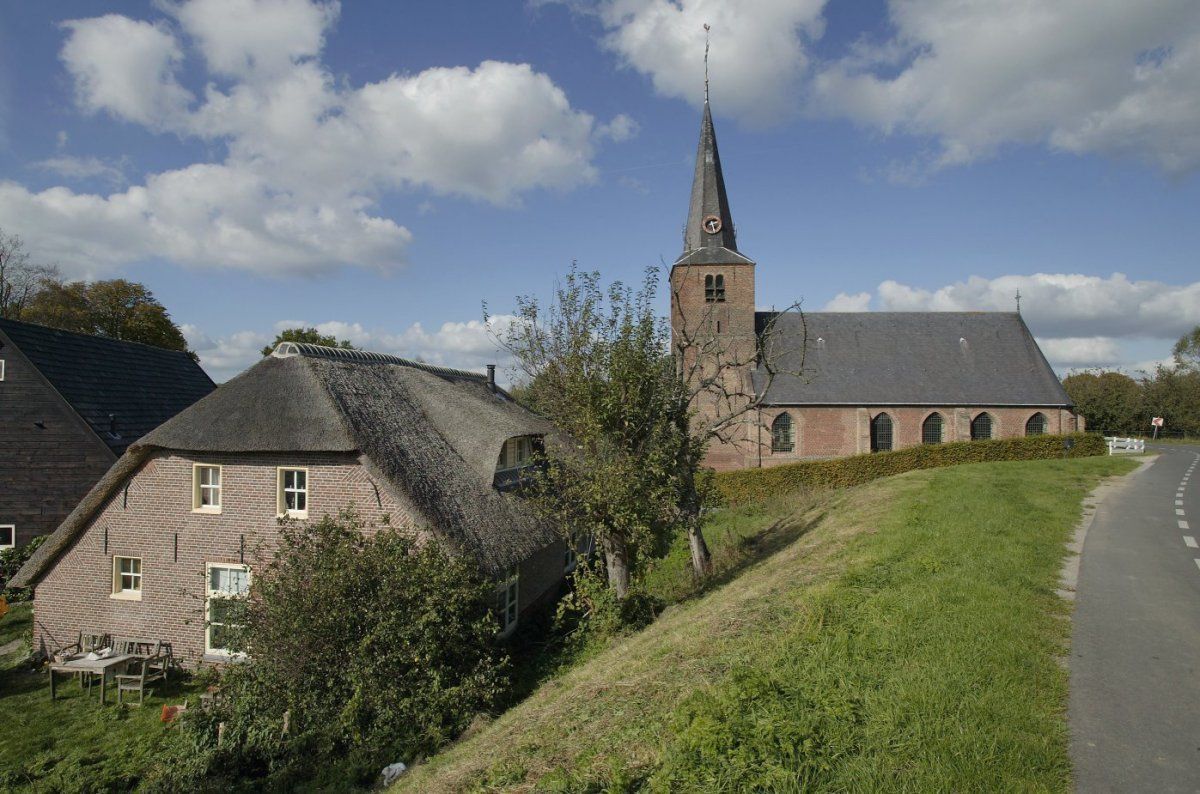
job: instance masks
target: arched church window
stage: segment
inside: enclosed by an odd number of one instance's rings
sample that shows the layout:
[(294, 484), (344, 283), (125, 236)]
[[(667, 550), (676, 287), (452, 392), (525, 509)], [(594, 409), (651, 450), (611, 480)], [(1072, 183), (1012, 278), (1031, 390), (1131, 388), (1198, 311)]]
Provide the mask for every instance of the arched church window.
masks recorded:
[(1045, 434), (1047, 431), (1048, 422), (1046, 416), (1039, 412), (1028, 418), (1025, 427), (1025, 432), (1026, 436), (1033, 436)]
[(976, 416), (971, 423), (971, 440), (982, 440), (991, 438), (993, 430), (993, 419), (988, 413), (984, 412)]
[(709, 274), (705, 276), (705, 301), (710, 303), (715, 302), (725, 302), (725, 287), (723, 274)]
[(922, 426), (922, 444), (940, 444), (943, 440), (943, 418), (940, 413), (934, 412), (924, 419)]
[(781, 413), (773, 420), (771, 428), (772, 438), (772, 452), (793, 452), (795, 444), (794, 428), (791, 416), (787, 413)]
[(871, 419), (870, 430), (870, 436), (871, 452), (891, 451), (893, 447), (893, 424), (889, 414), (881, 413)]

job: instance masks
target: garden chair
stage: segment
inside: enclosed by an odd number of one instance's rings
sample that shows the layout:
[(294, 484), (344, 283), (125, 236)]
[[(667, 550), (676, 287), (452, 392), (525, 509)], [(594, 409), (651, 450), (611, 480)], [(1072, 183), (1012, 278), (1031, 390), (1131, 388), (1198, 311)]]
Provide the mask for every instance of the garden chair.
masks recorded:
[(158, 653), (148, 656), (131, 660), (126, 668), (127, 672), (114, 677), (117, 688), (117, 703), (121, 704), (125, 693), (138, 692), (138, 706), (143, 705), (147, 685), (156, 681), (166, 681), (167, 658)]

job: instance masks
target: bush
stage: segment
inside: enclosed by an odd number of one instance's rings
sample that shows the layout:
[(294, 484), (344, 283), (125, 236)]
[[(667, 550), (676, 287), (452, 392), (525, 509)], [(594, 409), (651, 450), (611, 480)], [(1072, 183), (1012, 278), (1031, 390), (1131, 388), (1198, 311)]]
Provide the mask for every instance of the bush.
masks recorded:
[[(180, 790), (210, 790), (233, 784), (285, 789), (304, 781), (337, 787), (373, 779), (384, 765), (432, 753), (458, 735), (502, 694), (506, 685), (506, 663), (495, 647), (497, 626), (489, 611), (494, 587), (459, 556), (449, 555), (434, 542), (419, 543), (389, 528), (367, 538), (355, 517), (345, 515), (304, 527), (284, 527), (276, 558), (255, 574), (245, 610), (245, 628), (239, 640), (248, 660), (228, 668), (221, 677), (221, 703), (211, 711), (190, 710), (184, 715), (178, 752), (159, 787)], [(225, 724), (219, 748), (216, 738), (220, 722)]]
[(21, 568), (44, 541), (46, 536), (38, 536), (25, 545), (0, 551), (0, 594), (10, 603), (14, 603), (29, 600), (32, 592), (30, 588), (8, 588), (7, 583)]
[(1068, 456), (1079, 457), (1107, 454), (1107, 448), (1102, 436), (1090, 433), (1076, 433), (1067, 435), (1048, 435), (915, 446), (890, 452), (865, 454), (844, 458), (807, 461), (766, 468), (723, 472), (714, 475), (716, 491), (721, 502), (727, 507), (764, 499), (775, 494), (801, 488), (841, 488), (859, 485), (880, 478), (908, 471), (971, 463), (1055, 458), (1064, 455), (1064, 440), (1074, 441)]

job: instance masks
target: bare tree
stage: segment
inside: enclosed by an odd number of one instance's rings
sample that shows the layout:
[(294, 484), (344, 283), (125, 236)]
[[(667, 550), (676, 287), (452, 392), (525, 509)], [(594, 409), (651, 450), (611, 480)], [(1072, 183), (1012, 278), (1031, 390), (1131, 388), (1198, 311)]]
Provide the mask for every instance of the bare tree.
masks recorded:
[[(693, 301), (684, 294), (683, 285), (689, 283), (693, 266), (681, 265), (671, 279), (672, 351), (692, 414), (692, 432), (706, 448), (713, 443), (741, 448), (759, 444), (757, 436), (751, 440), (749, 432), (752, 427), (761, 432), (760, 407), (778, 375), (803, 378), (807, 353), (807, 323), (799, 300), (780, 311), (771, 311), (759, 327), (753, 307), (749, 307), (749, 327), (745, 317), (730, 319), (728, 305), (722, 301)], [(702, 533), (702, 512), (705, 499), (702, 480), (694, 478), (688, 491), (684, 513), (694, 573), (701, 578), (711, 571), (711, 555)], [(794, 328), (783, 319), (795, 316)]]
[(15, 234), (7, 234), (0, 228), (0, 318), (19, 319), (31, 299), (47, 280), (55, 280), (59, 277), (57, 268), (49, 265), (34, 264), (20, 237)]

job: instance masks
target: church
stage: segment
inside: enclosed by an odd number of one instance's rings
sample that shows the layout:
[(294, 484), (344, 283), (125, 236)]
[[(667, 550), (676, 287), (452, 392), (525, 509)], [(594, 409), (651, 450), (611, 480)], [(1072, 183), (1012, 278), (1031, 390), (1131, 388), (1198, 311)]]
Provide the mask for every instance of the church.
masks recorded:
[(706, 97), (682, 255), (674, 263), (670, 273), (672, 342), (694, 397), (697, 421), (714, 429), (706, 463), (718, 470), (771, 466), (801, 460), (887, 451), (916, 445), (1080, 431), (1085, 424), (1018, 312), (769, 312), (759, 310), (755, 287), (756, 263), (738, 248), (709, 102)]

